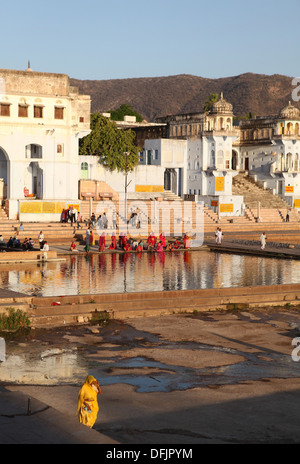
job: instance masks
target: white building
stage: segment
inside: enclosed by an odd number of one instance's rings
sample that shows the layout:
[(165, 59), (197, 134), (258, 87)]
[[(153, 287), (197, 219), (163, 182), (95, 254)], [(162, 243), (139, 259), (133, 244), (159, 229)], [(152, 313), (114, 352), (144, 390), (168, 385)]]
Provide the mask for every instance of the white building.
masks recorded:
[(263, 185), (266, 189), (270, 189), (273, 193), (280, 196), (289, 203), (291, 207), (300, 208), (300, 110), (290, 104), (283, 108), (277, 116), (255, 118), (247, 121), (240, 122), (240, 136), (234, 148), (237, 155), (237, 169), (248, 171), (250, 176)]
[(15, 218), (19, 215), (20, 220), (55, 220), (59, 218), (62, 209), (69, 203), (78, 203), (78, 140), (90, 132), (90, 96), (80, 95), (77, 89), (71, 86), (67, 75), (36, 72), (31, 71), (30, 66), (26, 71), (0, 70), (0, 180), (0, 197), (3, 201), (10, 218)]
[(222, 95), (219, 101), (214, 104), (208, 113), (170, 116), (160, 121), (168, 122), (170, 139), (146, 140), (143, 155), (141, 162), (146, 165), (153, 164), (161, 165), (163, 169), (163, 187), (182, 197), (188, 196), (197, 200), (202, 201), (220, 215), (240, 215), (244, 214), (243, 196), (232, 196), (232, 179), (237, 173), (232, 164), (233, 143), (238, 139), (239, 131), (233, 127), (233, 118), (232, 105), (225, 100)]

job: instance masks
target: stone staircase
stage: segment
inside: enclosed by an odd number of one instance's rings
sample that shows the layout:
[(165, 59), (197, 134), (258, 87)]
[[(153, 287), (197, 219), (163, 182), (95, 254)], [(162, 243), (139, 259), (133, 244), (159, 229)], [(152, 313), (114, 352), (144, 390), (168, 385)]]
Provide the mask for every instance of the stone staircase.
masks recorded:
[(252, 178), (244, 173), (240, 173), (233, 178), (232, 191), (234, 195), (244, 195), (244, 203), (250, 208), (257, 208), (257, 202), (260, 201), (261, 208), (276, 209), (285, 210), (291, 207), (281, 197), (274, 195), (268, 190), (266, 190), (252, 179)]
[[(290, 222), (299, 222), (299, 216), (296, 210), (290, 209), (290, 205), (280, 197), (271, 193), (270, 191), (265, 189), (257, 183), (251, 177), (244, 173), (240, 173), (235, 177), (233, 178), (232, 193), (235, 195), (243, 195), (246, 207), (245, 210), (245, 215), (252, 221), (257, 221), (258, 215), (259, 213), (260, 222), (268, 223), (285, 222), (287, 210), (290, 210)], [(260, 203), (260, 209), (258, 212), (258, 200)]]

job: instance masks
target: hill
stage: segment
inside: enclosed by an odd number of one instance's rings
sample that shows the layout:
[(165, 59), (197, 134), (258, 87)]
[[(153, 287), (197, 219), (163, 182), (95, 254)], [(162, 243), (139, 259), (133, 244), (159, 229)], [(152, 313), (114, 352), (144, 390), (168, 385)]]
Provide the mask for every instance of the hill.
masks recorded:
[(236, 76), (216, 79), (211, 79), (190, 75), (182, 75), (163, 77), (104, 80), (85, 80), (71, 79), (71, 85), (77, 86), (81, 92), (92, 96), (92, 112), (98, 111), (103, 112), (115, 109), (124, 103), (130, 105), (148, 121), (153, 121), (156, 117), (174, 114), (202, 111), (203, 105), (209, 94), (214, 92), (218, 93), (223, 92), (226, 100), (233, 104), (235, 116), (242, 116), (250, 112), (261, 116), (277, 114), (292, 99), (291, 95), (293, 90), (291, 77), (280, 75), (266, 75), (247, 73)]

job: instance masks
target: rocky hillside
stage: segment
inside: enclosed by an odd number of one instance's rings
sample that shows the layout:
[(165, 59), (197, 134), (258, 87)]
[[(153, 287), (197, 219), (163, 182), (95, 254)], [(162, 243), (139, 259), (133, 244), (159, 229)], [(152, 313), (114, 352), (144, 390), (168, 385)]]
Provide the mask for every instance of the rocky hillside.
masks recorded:
[(172, 114), (202, 111), (203, 105), (210, 93), (219, 93), (223, 90), (224, 98), (233, 104), (235, 116), (242, 116), (249, 112), (259, 115), (270, 115), (277, 114), (292, 98), (292, 77), (277, 75), (272, 76), (248, 73), (237, 76), (217, 79), (210, 79), (189, 75), (181, 75), (164, 77), (105, 80), (83, 80), (71, 79), (71, 84), (78, 87), (81, 93), (91, 94), (92, 102), (92, 112), (99, 111), (103, 112), (118, 108), (123, 103), (131, 105), (137, 111), (148, 121), (152, 121), (157, 117)]

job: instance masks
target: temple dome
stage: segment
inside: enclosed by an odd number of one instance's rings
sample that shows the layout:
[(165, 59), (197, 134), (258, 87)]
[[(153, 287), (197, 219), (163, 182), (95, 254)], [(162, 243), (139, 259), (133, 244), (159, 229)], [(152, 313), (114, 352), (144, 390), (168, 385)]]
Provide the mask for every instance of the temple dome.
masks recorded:
[(223, 92), (222, 91), (220, 99), (215, 103), (213, 104), (211, 109), (211, 113), (216, 114), (216, 113), (223, 114), (232, 114), (233, 108), (232, 104), (225, 100), (223, 96)]
[(291, 119), (296, 119), (300, 118), (300, 110), (291, 104), (291, 102), (289, 102), (289, 105), (283, 108), (279, 114), (280, 118)]

